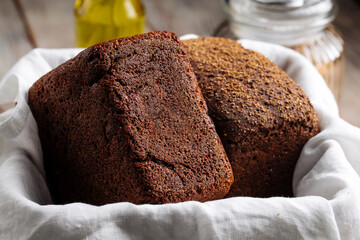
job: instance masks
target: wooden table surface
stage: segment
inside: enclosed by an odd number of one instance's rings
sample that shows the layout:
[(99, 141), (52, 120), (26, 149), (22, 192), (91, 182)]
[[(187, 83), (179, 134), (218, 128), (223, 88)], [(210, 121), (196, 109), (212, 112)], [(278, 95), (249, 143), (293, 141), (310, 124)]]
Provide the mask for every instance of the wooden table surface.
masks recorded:
[[(0, 79), (9, 68), (22, 56), (35, 47), (52, 48), (74, 47), (73, 4), (75, 0), (0, 0)], [(220, 7), (220, 0), (143, 0), (146, 9), (147, 19), (147, 31), (158, 30), (168, 30), (180, 35), (188, 33), (193, 33), (204, 36), (211, 36), (220, 23), (224, 21), (225, 17)], [(334, 23), (337, 28), (343, 33), (346, 45), (346, 68), (341, 98), (339, 104), (341, 115), (345, 120), (354, 125), (360, 127), (360, 1), (350, 0), (337, 0), (340, 4), (340, 11)]]

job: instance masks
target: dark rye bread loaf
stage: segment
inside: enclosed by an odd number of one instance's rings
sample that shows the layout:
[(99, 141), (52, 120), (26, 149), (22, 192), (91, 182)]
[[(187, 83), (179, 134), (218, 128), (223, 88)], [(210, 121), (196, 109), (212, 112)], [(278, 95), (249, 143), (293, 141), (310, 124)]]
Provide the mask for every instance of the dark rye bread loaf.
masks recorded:
[(122, 201), (129, 201), (137, 204), (148, 203), (166, 203), (190, 200), (204, 201), (222, 198), (226, 195), (233, 181), (231, 167), (212, 121), (207, 114), (207, 108), (188, 59), (176, 35), (168, 32), (154, 32), (110, 41), (92, 46), (39, 79), (29, 90), (29, 104), (37, 122), (44, 155), (45, 168), (50, 189), (56, 203), (83, 202), (98, 205)]
[(243, 48), (240, 44), (231, 40), (219, 38), (200, 38), (182, 41), (193, 67), (203, 94), (209, 109), (209, 114), (213, 120), (231, 163), (234, 175), (234, 182), (227, 197), (238, 196), (269, 197), (274, 196), (292, 196), (292, 179), (294, 168), (300, 153), (305, 143), (319, 131), (317, 116), (309, 100), (299, 86), (283, 71), (272, 62), (260, 54)]

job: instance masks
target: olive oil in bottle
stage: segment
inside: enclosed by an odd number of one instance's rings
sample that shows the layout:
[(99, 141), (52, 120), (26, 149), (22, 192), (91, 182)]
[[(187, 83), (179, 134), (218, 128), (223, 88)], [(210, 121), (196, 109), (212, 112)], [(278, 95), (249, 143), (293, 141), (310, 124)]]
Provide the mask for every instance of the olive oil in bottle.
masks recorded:
[(76, 47), (88, 47), (97, 43), (117, 38), (144, 33), (145, 29), (145, 14), (143, 5), (141, 0), (76, 0), (74, 7), (75, 13), (75, 31)]

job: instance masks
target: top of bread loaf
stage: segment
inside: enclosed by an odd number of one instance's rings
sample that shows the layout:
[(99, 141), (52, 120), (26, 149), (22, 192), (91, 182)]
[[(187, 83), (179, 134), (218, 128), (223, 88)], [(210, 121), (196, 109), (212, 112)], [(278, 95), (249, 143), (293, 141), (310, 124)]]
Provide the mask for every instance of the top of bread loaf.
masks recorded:
[[(205, 38), (184, 41), (185, 48), (189, 55), (191, 60), (196, 65), (197, 71), (202, 74), (197, 76), (202, 91), (208, 104), (209, 111), (214, 120), (219, 119), (242, 119), (234, 127), (239, 128), (246, 136), (246, 132), (254, 132), (264, 129), (270, 129), (288, 122), (295, 121), (310, 131), (318, 121), (317, 116), (310, 102), (298, 84), (297, 84), (282, 70), (277, 65), (258, 53), (244, 48), (235, 41), (223, 38)], [(244, 136), (238, 135), (238, 131), (230, 131), (229, 140), (235, 141)]]
[(99, 205), (112, 202), (125, 201), (136, 203), (164, 203), (191, 200), (203, 201), (221, 198), (227, 193), (233, 180), (231, 168), (212, 121), (207, 114), (207, 109), (188, 59), (176, 35), (168, 32), (154, 32), (146, 34), (128, 37), (94, 45), (39, 79), (29, 90), (29, 103), (38, 124), (44, 153), (46, 172), (53, 195), (58, 203), (80, 201)]

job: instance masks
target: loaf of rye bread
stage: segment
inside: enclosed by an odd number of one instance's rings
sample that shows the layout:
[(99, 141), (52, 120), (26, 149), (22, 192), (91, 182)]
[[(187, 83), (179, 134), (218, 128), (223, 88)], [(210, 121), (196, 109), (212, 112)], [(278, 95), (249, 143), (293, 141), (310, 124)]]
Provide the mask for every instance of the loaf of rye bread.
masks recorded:
[(176, 35), (168, 32), (153, 32), (146, 34), (123, 38), (95, 45), (85, 50), (39, 79), (29, 90), (29, 104), (37, 122), (44, 156), (44, 163), (49, 187), (55, 203), (83, 202), (98, 205), (115, 202), (126, 201), (138, 204), (147, 203), (167, 203), (191, 200), (204, 201), (222, 198), (227, 194), (233, 181), (232, 170), (224, 149), (207, 112), (207, 108), (188, 59)]
[(305, 143), (319, 131), (317, 115), (308, 99), (300, 87), (283, 71), (272, 62), (258, 53), (245, 49), (235, 41), (221, 38), (212, 38), (208, 37), (182, 41), (194, 70), (201, 89), (209, 109), (209, 114), (212, 118), (230, 160), (234, 175), (234, 182), (227, 197), (240, 196), (266, 197), (275, 196), (292, 196), (292, 178), (295, 165)]

